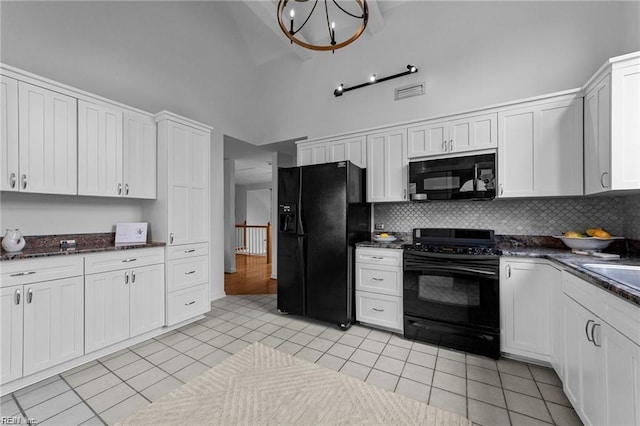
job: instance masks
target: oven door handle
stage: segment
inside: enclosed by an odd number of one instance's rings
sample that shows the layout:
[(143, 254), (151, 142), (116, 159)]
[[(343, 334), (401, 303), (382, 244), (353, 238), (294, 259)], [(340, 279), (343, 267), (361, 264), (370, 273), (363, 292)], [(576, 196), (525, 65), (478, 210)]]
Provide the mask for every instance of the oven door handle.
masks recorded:
[(414, 270), (423, 271), (433, 271), (456, 272), (466, 272), (480, 275), (491, 276), (495, 276), (498, 274), (494, 271), (489, 271), (467, 267), (461, 266), (456, 266), (450, 265), (446, 266), (428, 265), (413, 265), (408, 267), (406, 265), (404, 269), (410, 271)]

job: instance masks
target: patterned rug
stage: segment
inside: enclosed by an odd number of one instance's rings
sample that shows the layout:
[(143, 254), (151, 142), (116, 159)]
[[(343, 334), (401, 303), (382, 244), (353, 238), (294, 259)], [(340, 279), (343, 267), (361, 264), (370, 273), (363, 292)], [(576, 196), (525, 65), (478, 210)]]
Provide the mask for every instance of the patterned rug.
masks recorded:
[(467, 426), (471, 424), (467, 418), (385, 390), (348, 376), (257, 343), (248, 347), (126, 419), (122, 425), (155, 425), (200, 424), (223, 425), (248, 424), (328, 425), (332, 424), (351, 425), (355, 424), (384, 425), (416, 424), (439, 426)]

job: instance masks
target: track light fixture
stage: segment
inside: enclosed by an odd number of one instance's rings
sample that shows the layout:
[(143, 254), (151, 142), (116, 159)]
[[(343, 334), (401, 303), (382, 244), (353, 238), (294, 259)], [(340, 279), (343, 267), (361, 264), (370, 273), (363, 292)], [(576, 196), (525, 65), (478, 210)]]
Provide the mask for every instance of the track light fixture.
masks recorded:
[(378, 83), (407, 75), (418, 72), (418, 68), (413, 65), (406, 65), (407, 71), (381, 78), (377, 78), (377, 76), (375, 73), (370, 76), (368, 82), (360, 84), (350, 87), (344, 87), (344, 84), (339, 84), (334, 91), (334, 96), (336, 97), (341, 96), (345, 92), (372, 85)]

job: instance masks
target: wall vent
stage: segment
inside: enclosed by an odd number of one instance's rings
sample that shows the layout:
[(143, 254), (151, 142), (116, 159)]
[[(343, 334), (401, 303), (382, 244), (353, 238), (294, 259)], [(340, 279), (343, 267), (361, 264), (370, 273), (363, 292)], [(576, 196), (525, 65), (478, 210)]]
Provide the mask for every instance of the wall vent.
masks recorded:
[(395, 95), (394, 100), (400, 100), (415, 96), (424, 95), (425, 93), (426, 82), (420, 82), (418, 83), (414, 83), (408, 86), (400, 87), (395, 89)]

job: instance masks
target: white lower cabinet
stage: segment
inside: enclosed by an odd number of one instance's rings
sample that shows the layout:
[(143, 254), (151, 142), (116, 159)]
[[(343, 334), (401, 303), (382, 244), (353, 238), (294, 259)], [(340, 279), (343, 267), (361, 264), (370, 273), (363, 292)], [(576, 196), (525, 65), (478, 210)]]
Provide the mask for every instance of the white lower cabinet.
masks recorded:
[[(134, 251), (93, 254), (87, 256), (87, 274), (85, 278), (86, 303), (85, 328), (85, 352), (88, 353), (128, 339), (160, 327), (164, 326), (164, 297), (165, 293), (163, 248), (151, 248)], [(112, 269), (98, 273), (107, 267)]]
[(369, 248), (356, 248), (356, 321), (398, 332), (403, 333), (402, 264), (402, 251), (397, 249)]
[(207, 243), (193, 244), (167, 247), (167, 293), (166, 324), (170, 326), (201, 315), (210, 310), (209, 283), (209, 260)]
[(526, 357), (540, 361), (550, 362), (551, 358), (552, 326), (552, 297), (554, 286), (560, 287), (560, 272), (543, 260), (503, 258), (501, 260), (500, 306), (501, 330), (501, 349), (503, 353)]
[(569, 273), (564, 272), (562, 283), (565, 344), (563, 381), (565, 393), (583, 422), (587, 425), (640, 425), (640, 340), (637, 335), (640, 328), (640, 316), (638, 308), (605, 292)]
[(84, 317), (82, 263), (82, 257), (67, 257), (56, 261), (49, 259), (41, 259), (12, 261), (2, 265), (1, 302), (0, 346), (2, 356), (0, 381), (4, 384), (83, 355)]

